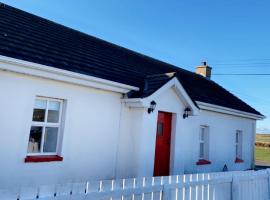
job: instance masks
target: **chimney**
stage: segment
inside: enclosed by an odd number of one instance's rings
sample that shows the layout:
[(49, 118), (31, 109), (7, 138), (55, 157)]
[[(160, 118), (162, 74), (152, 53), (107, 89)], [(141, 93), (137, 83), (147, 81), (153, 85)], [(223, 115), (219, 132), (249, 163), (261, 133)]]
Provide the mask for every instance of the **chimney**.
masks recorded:
[(207, 79), (211, 79), (211, 72), (212, 68), (206, 64), (208, 63), (204, 61), (201, 66), (196, 67), (196, 74), (199, 74), (207, 78)]

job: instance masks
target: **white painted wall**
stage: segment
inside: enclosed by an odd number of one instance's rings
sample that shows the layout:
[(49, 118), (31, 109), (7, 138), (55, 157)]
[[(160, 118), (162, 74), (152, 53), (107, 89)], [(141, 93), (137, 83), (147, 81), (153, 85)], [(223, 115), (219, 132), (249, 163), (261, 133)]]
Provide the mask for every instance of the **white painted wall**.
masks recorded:
[[(217, 171), (221, 171), (226, 163), (229, 170), (244, 170), (252, 168), (253, 156), (253, 146), (255, 130), (254, 131), (255, 120), (218, 113), (201, 110), (198, 116), (191, 116), (187, 119), (183, 119), (183, 115), (184, 105), (172, 88), (153, 99), (157, 104), (156, 110), (152, 114), (148, 114), (146, 109), (130, 108), (128, 112), (135, 114), (129, 118), (132, 122), (128, 124), (121, 123), (131, 128), (132, 141), (129, 142), (133, 144), (133, 149), (125, 153), (123, 151), (119, 159), (123, 161), (131, 157), (135, 161), (139, 160), (136, 164), (132, 164), (132, 168), (136, 176), (152, 176), (154, 167), (154, 159), (156, 132), (157, 115), (158, 111), (164, 111), (173, 113), (171, 150), (171, 174), (177, 174), (203, 172)], [(209, 126), (210, 132), (210, 137), (209, 160), (213, 163), (209, 165), (195, 165), (199, 158), (199, 132), (201, 124)], [(244, 163), (235, 163), (235, 134), (236, 130), (243, 130), (243, 157)], [(129, 165), (124, 165), (122, 161), (118, 169), (121, 171), (128, 171)], [(125, 131), (120, 133), (127, 139), (129, 132)], [(119, 144), (125, 143), (124, 138)]]
[[(120, 101), (121, 95), (116, 93), (107, 92), (74, 85), (6, 72), (0, 71), (0, 92), (1, 96), (0, 101), (0, 134), (1, 138), (0, 143), (0, 153), (1, 167), (0, 174), (0, 188), (5, 186), (26, 184), (44, 184), (58, 182), (62, 182), (73, 179), (77, 180), (92, 179), (109, 179), (115, 176), (116, 157), (119, 135), (119, 126), (121, 102)], [(64, 99), (67, 103), (65, 121), (62, 154), (64, 158), (64, 162), (36, 163), (23, 163), (26, 156), (29, 134), (35, 97), (37, 95)]]
[[(186, 132), (186, 137), (183, 137), (185, 146), (184, 148), (185, 160), (185, 173), (204, 172), (217, 171), (221, 171), (226, 163), (229, 170), (241, 170), (250, 169), (252, 164), (253, 154), (253, 136), (255, 133), (253, 126), (254, 120), (211, 112), (205, 111), (201, 111), (200, 115), (191, 117), (186, 120), (183, 124), (182, 131)], [(194, 165), (194, 163), (198, 160), (199, 148), (198, 142), (200, 125), (205, 125), (209, 126), (209, 159), (213, 164), (200, 166)], [(235, 163), (235, 134), (236, 130), (243, 130), (243, 163)]]
[[(130, 108), (121, 102), (122, 94), (103, 91), (40, 78), (36, 78), (24, 75), (0, 71), (0, 126), (0, 158), (1, 162), (0, 173), (0, 188), (17, 185), (47, 184), (74, 180), (105, 179), (127, 177), (153, 176), (157, 116), (158, 111), (173, 112), (171, 162), (171, 174), (178, 174), (198, 172), (221, 171), (225, 163), (230, 170), (242, 170), (250, 168), (252, 161), (252, 140), (254, 132), (254, 120), (206, 111), (201, 111), (198, 116), (192, 116), (187, 119), (182, 119), (184, 105), (176, 94), (173, 89), (169, 89), (155, 98), (157, 105), (156, 110), (149, 115), (146, 108)], [(39, 163), (24, 163), (31, 123), (34, 100), (37, 95), (48, 97), (64, 99), (67, 104), (66, 109), (62, 150), (63, 162)], [(211, 165), (197, 166), (199, 147), (199, 125), (208, 125), (210, 129), (210, 157)], [(235, 156), (234, 152), (235, 130), (242, 129), (244, 137), (243, 154), (244, 164), (234, 164)]]

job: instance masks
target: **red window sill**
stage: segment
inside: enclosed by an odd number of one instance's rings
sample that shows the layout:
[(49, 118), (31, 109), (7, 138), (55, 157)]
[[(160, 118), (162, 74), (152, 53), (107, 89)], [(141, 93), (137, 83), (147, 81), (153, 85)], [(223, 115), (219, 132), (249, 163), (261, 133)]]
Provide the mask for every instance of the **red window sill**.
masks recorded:
[(239, 158), (236, 158), (235, 161), (235, 163), (243, 163), (245, 161)]
[(197, 163), (196, 161), (196, 165), (207, 165), (211, 164), (211, 161), (206, 160), (204, 159), (200, 159)]
[(40, 156), (27, 156), (25, 159), (25, 163), (30, 163), (45, 162), (63, 161), (63, 157), (61, 157), (57, 155), (44, 155)]

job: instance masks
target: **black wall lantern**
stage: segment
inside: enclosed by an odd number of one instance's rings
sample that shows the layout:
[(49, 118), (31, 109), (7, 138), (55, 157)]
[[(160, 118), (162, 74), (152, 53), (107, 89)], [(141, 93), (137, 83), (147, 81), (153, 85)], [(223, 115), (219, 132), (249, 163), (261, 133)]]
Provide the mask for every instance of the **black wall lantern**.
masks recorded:
[(188, 106), (187, 108), (185, 108), (183, 116), (184, 119), (189, 117), (191, 110)]
[(155, 110), (156, 106), (156, 102), (155, 101), (151, 101), (150, 103), (150, 107), (148, 108), (148, 112), (149, 114), (153, 112)]

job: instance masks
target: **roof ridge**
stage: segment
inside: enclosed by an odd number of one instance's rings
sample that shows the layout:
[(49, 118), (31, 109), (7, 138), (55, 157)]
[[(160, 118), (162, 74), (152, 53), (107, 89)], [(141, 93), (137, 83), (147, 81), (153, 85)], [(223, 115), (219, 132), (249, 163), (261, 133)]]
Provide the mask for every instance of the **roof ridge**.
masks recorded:
[(169, 77), (173, 77), (177, 72), (167, 72), (169, 73), (165, 73), (155, 74), (147, 75), (146, 78), (151, 78), (163, 76), (165, 75)]

